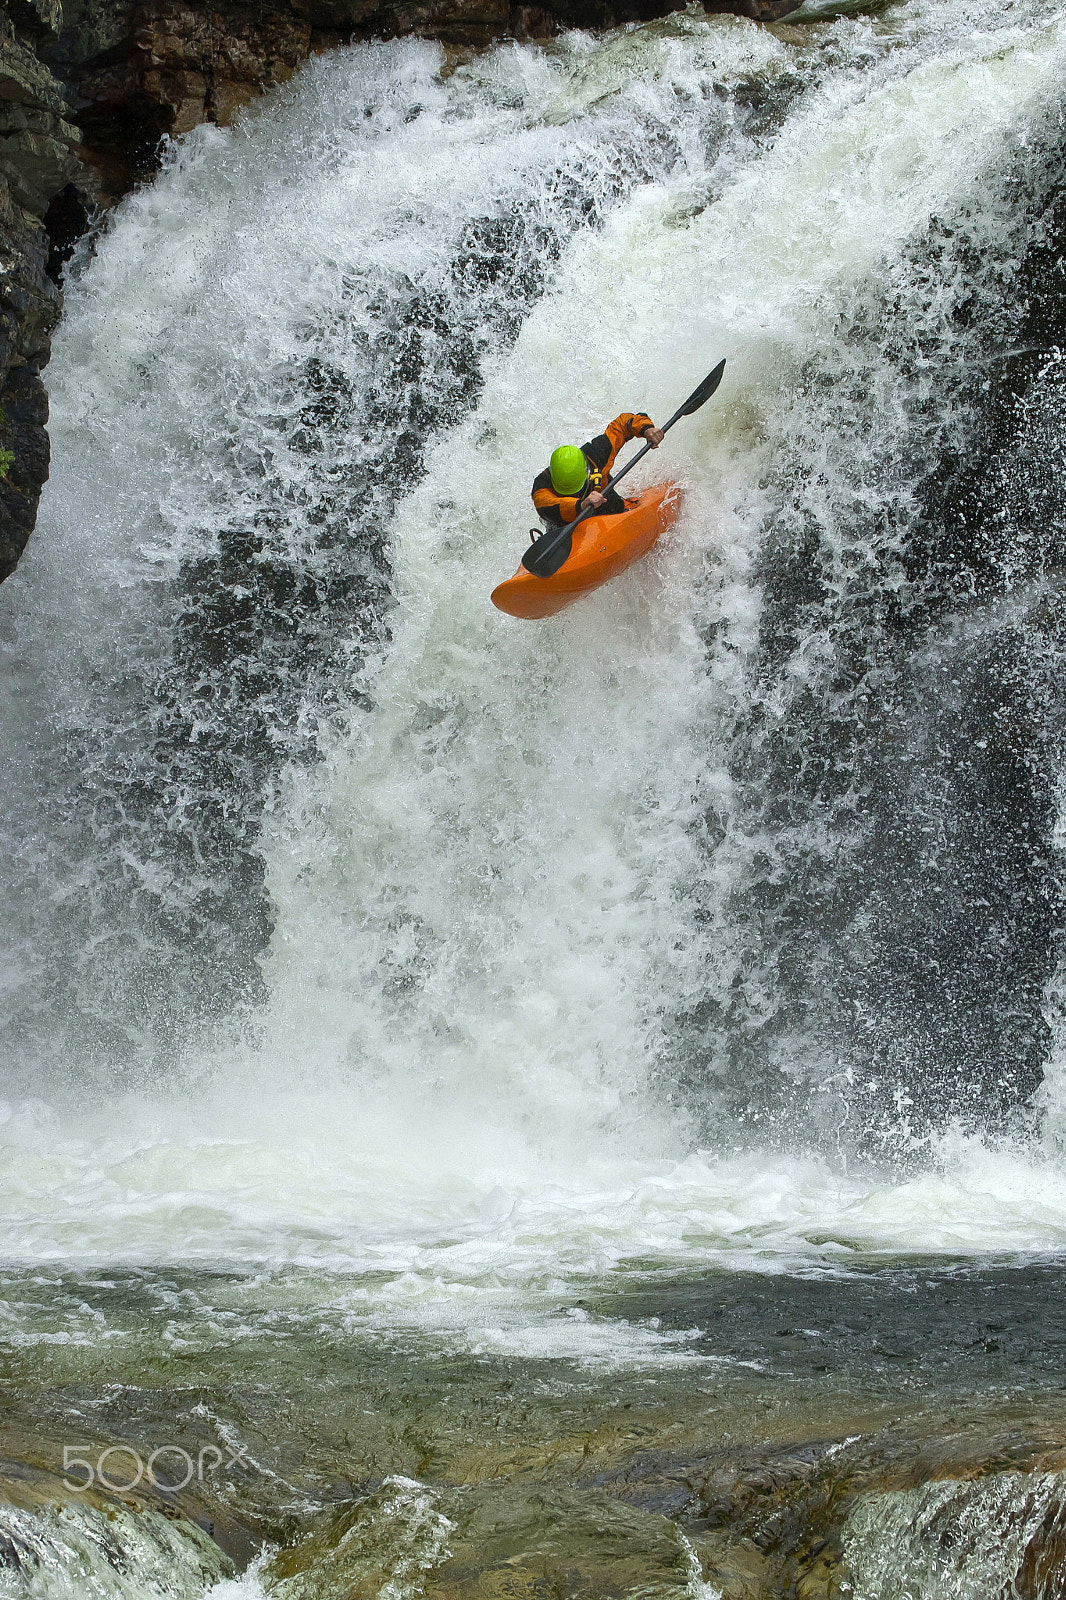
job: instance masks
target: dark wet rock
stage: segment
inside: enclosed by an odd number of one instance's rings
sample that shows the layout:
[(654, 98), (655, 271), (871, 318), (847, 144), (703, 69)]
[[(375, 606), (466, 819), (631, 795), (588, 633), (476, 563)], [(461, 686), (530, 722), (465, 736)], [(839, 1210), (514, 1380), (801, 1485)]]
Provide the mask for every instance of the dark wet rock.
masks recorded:
[[(7, 473), (0, 481), (0, 578), (7, 577), (14, 568), (33, 529), (41, 490), (48, 473), (49, 444), (46, 426), (48, 411), (47, 398), (38, 367), (27, 361), (7, 369), (0, 393), (3, 419), (0, 423), (0, 446), (10, 458)], [(5, 314), (8, 309), (0, 293), (0, 304)]]
[(33, 529), (40, 492), (48, 472), (47, 401), (39, 373), (49, 356), (51, 332), (58, 317), (60, 299), (49, 273), (50, 243), (44, 218), (55, 194), (76, 179), (81, 169), (75, 151), (81, 135), (68, 120), (63, 87), (39, 56), (40, 47), (58, 18), (49, 0), (40, 0), (38, 5), (0, 13), (0, 408), (0, 581), (12, 572)]

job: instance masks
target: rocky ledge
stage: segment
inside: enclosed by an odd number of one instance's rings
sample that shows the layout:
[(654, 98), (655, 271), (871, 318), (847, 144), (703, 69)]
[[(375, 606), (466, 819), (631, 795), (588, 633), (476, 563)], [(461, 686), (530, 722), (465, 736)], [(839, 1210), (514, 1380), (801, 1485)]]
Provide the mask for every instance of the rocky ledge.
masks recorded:
[[(0, 582), (12, 572), (34, 526), (39, 496), (48, 472), (47, 399), (41, 375), (61, 306), (60, 275), (76, 241), (93, 219), (154, 172), (160, 141), (209, 120), (225, 126), (238, 108), (286, 78), (309, 55), (355, 39), (416, 34), (459, 47), (483, 47), (503, 37), (545, 38), (568, 26), (597, 28), (650, 19), (675, 8), (666, 0), (333, 0), (0, 0)], [(708, 0), (707, 9), (772, 21), (794, 9), (799, 0)]]

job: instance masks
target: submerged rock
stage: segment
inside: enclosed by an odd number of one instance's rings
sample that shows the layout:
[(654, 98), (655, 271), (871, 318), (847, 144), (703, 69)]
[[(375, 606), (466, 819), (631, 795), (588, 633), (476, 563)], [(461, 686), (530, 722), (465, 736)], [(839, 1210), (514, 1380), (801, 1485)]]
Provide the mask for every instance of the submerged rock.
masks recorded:
[[(71, 1527), (81, 1540), (110, 1507), (140, 1559), (156, 1562), (163, 1518), (174, 1522), (176, 1566), (205, 1560), (201, 1531), (219, 1547), (219, 1571), (260, 1558), (261, 1587), (287, 1600), (372, 1600), (389, 1586), (433, 1600), (515, 1595), (694, 1597), (705, 1582), (725, 1600), (827, 1600), (841, 1594), (984, 1600), (1061, 1595), (1066, 1495), (1066, 1433), (1058, 1352), (1045, 1328), (1061, 1297), (1061, 1267), (1046, 1264), (1002, 1275), (986, 1268), (975, 1275), (990, 1315), (1009, 1325), (1027, 1294), (1044, 1307), (1044, 1339), (1033, 1325), (1026, 1355), (1005, 1336), (1002, 1369), (983, 1340), (967, 1361), (947, 1339), (933, 1299), (909, 1294), (895, 1270), (878, 1273), (874, 1340), (848, 1360), (837, 1343), (828, 1375), (767, 1356), (764, 1341), (795, 1311), (794, 1290), (816, 1281), (766, 1274), (763, 1304), (730, 1301), (728, 1277), (711, 1276), (713, 1345), (704, 1360), (615, 1366), (530, 1355), (464, 1353), (447, 1338), (418, 1336), (351, 1315), (372, 1288), (365, 1280), (247, 1279), (181, 1271), (7, 1276), (16, 1337), (1, 1354), (0, 1501), (47, 1518), (62, 1505), (81, 1508)], [(895, 1306), (913, 1300), (929, 1346), (952, 1354), (947, 1367), (902, 1350), (893, 1332)], [(976, 1332), (972, 1304), (941, 1295), (960, 1340)], [(825, 1305), (848, 1298), (848, 1279), (823, 1278)], [(99, 1477), (87, 1494), (66, 1486), (88, 1469)]]
[[(434, 1600), (543, 1594), (570, 1597), (642, 1596), (673, 1600), (710, 1590), (722, 1600), (833, 1600), (843, 1595), (1042, 1599), (1060, 1594), (1066, 1532), (1066, 1436), (1045, 1424), (1002, 1432), (979, 1421), (958, 1432), (923, 1434), (908, 1423), (870, 1433), (747, 1448), (725, 1443), (705, 1457), (673, 1458), (643, 1452), (593, 1480), (549, 1449), (534, 1478), (506, 1473), (471, 1416), (469, 1447), (489, 1446), (473, 1476), (388, 1474), (359, 1486), (354, 1496), (326, 1506), (298, 1490), (287, 1506), (246, 1491), (235, 1505), (233, 1482), (110, 1492), (96, 1485), (81, 1493), (37, 1463), (7, 1461), (0, 1479), (0, 1538), (10, 1564), (27, 1576), (74, 1561), (87, 1577), (117, 1571), (147, 1584), (210, 1583), (254, 1561), (259, 1582), (277, 1600), (367, 1600), (394, 1587)], [(102, 1435), (78, 1447), (76, 1468), (106, 1459), (117, 1480), (138, 1460), (133, 1447)], [(657, 1426), (668, 1436), (677, 1418), (660, 1415)]]

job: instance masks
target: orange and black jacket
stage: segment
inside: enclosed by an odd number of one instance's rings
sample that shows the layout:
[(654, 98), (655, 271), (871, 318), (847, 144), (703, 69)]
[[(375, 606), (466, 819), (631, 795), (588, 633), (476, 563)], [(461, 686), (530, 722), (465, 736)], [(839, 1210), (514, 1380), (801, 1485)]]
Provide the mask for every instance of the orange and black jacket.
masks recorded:
[(580, 496), (559, 496), (552, 487), (550, 469), (544, 469), (533, 482), (532, 497), (539, 516), (549, 529), (561, 527), (573, 521), (578, 514), (579, 501), (593, 490), (601, 491), (621, 447), (654, 425), (645, 413), (623, 413), (614, 419), (602, 434), (585, 443), (581, 448), (589, 467), (589, 477)]

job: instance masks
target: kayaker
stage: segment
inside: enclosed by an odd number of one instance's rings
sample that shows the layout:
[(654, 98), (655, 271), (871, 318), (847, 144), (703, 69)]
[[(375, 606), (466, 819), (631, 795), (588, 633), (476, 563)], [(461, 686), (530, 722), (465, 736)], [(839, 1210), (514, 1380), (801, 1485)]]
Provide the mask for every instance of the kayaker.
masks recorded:
[(645, 413), (623, 413), (606, 426), (605, 431), (580, 447), (564, 444), (553, 451), (549, 466), (534, 479), (532, 498), (541, 521), (550, 529), (561, 527), (573, 521), (582, 510), (592, 506), (603, 514), (616, 514), (625, 511), (624, 500), (612, 489), (602, 491), (618, 453), (624, 444), (642, 436), (656, 449), (665, 437)]

